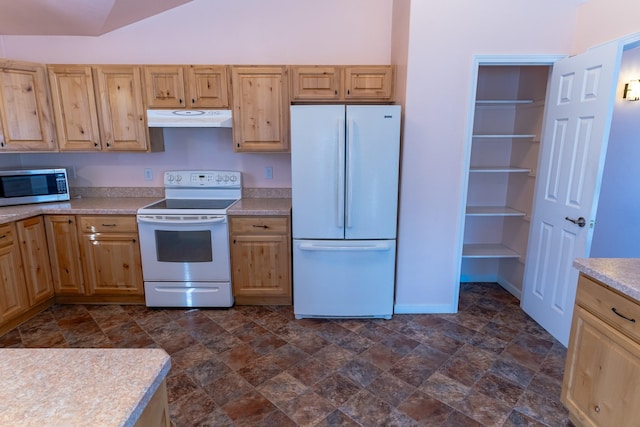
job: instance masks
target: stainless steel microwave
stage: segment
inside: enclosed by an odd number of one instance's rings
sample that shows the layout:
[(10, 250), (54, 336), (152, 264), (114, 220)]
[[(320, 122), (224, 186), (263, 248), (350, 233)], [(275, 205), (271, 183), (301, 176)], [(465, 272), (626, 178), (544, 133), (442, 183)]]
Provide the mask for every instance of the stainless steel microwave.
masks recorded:
[(69, 200), (69, 190), (66, 169), (62, 168), (50, 168), (46, 169), (0, 170), (0, 206), (8, 206), (15, 205)]

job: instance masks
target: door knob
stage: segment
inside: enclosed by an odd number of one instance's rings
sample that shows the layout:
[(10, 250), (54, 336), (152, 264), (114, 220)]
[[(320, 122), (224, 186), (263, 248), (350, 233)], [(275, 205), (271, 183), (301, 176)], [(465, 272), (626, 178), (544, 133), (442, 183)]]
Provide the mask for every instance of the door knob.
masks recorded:
[(571, 222), (579, 226), (579, 227), (583, 227), (586, 225), (586, 221), (584, 217), (580, 217), (576, 219), (565, 217), (566, 220)]

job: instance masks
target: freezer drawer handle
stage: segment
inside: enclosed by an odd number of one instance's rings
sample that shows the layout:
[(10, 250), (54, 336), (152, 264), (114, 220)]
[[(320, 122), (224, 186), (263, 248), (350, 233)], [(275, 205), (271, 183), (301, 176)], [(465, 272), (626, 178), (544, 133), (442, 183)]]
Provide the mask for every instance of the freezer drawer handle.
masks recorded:
[(367, 245), (351, 246), (329, 245), (305, 244), (300, 244), (299, 247), (301, 250), (310, 251), (385, 251), (390, 249), (390, 246), (386, 244), (377, 244)]

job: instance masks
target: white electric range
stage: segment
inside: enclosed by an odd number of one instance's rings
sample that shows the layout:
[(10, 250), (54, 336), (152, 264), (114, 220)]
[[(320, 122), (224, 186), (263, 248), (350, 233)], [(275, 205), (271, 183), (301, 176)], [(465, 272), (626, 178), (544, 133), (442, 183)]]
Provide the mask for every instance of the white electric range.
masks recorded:
[(139, 231), (146, 305), (153, 307), (228, 307), (233, 306), (227, 209), (241, 198), (242, 184), (241, 172), (233, 171), (168, 171), (164, 173), (165, 199), (143, 207), (136, 212)]

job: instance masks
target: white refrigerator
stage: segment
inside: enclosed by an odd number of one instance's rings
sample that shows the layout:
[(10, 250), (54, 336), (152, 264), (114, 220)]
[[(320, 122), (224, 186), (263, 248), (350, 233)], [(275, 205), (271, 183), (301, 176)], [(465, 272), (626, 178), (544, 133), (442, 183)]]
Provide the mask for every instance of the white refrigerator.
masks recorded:
[(401, 106), (393, 105), (291, 105), (292, 214), (294, 314), (296, 318), (319, 317), (351, 318), (364, 317), (392, 318), (394, 299)]

